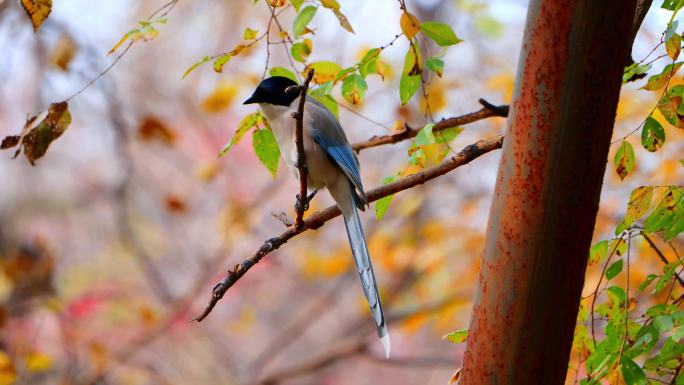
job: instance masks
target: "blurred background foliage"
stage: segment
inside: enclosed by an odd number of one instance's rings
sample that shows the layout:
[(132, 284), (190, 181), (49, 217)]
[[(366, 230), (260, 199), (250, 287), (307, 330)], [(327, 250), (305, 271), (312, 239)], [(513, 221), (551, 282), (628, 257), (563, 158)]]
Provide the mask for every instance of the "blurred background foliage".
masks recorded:
[[(375, 338), (339, 220), (303, 234), (264, 259), (230, 291), (205, 322), (190, 322), (205, 304), (214, 283), (265, 240), (281, 232), (284, 225), (271, 216), (271, 210), (291, 212), (297, 184), (281, 167), (273, 177), (260, 163), (247, 140), (238, 143), (225, 158), (216, 157), (244, 116), (255, 110), (241, 104), (263, 76), (266, 64), (293, 69), (283, 44), (261, 42), (244, 48), (216, 73), (210, 64), (200, 66), (181, 79), (186, 70), (203, 57), (229, 51), (246, 38), (246, 27), (264, 33), (272, 13), (266, 2), (242, 0), (178, 1), (164, 23), (155, 24), (156, 38), (134, 44), (109, 73), (70, 101), (71, 127), (34, 166), (8, 152), (0, 153), (0, 384), (122, 384), (257, 383), (344, 384), (446, 383), (461, 362), (464, 347), (441, 339), (445, 333), (467, 327), (498, 159), (496, 151), (438, 180), (397, 195), (380, 223), (369, 209), (363, 217), (393, 339), (393, 358), (385, 361)], [(102, 72), (126, 46), (107, 56), (122, 36), (165, 2), (55, 0), (51, 15), (36, 34), (17, 1), (0, 1), (0, 117), (2, 137), (19, 133), (27, 116), (47, 109), (50, 103), (70, 97)], [(405, 5), (419, 19), (448, 23), (463, 41), (445, 52), (443, 77), (431, 76), (426, 97), (435, 120), (479, 110), (478, 97), (496, 104), (509, 104), (527, 6), (525, 0), (413, 0)], [(344, 31), (336, 14), (322, 8), (309, 24), (310, 60), (355, 65), (371, 48), (385, 46), (401, 33), (399, 4), (393, 0), (339, 2), (355, 34)], [(352, 143), (387, 133), (406, 124), (421, 128), (428, 120), (425, 94), (402, 106), (397, 88), (409, 42), (402, 37), (381, 53), (383, 76), (369, 77), (363, 101), (351, 106), (336, 89), (332, 94), (341, 105), (339, 117)], [(623, 218), (631, 190), (640, 185), (672, 185), (684, 177), (682, 130), (668, 129), (667, 144), (656, 154), (640, 148), (638, 133), (627, 138), (637, 150), (637, 165), (624, 181), (608, 167), (595, 231), (597, 240), (609, 238)], [(409, 142), (366, 150), (359, 155), (365, 187), (379, 186), (386, 177), (407, 169)], [(618, 139), (635, 129), (657, 102), (659, 94), (638, 90), (642, 83), (630, 83), (622, 89), (614, 138)], [(644, 57), (658, 42), (670, 15), (654, 5), (635, 41), (634, 58)], [(661, 259), (645, 242), (635, 242), (629, 279), (636, 288), (651, 272), (662, 273)], [(470, 124), (450, 145), (453, 150), (505, 131), (505, 119), (495, 118)], [(587, 273), (585, 296), (591, 296), (602, 274), (603, 264), (593, 264)], [(288, 29), (298, 13), (284, 0), (278, 19)], [(671, 262), (682, 247), (681, 236), (662, 249)], [(312, 202), (312, 212), (328, 206), (333, 201), (323, 193)], [(664, 300), (664, 293), (639, 296), (640, 306)], [(676, 76), (670, 85), (684, 83)], [(293, 63), (298, 73), (305, 65)], [(568, 383), (573, 383), (572, 363)], [(273, 30), (273, 42), (281, 40)]]

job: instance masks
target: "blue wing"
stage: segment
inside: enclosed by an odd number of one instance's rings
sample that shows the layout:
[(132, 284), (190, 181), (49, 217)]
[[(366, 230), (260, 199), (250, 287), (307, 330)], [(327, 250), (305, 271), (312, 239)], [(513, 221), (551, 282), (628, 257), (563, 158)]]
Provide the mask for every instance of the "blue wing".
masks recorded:
[(329, 158), (345, 175), (353, 186), (357, 205), (361, 208), (367, 203), (367, 201), (361, 180), (358, 161), (348, 141), (340, 124), (331, 112), (324, 106), (313, 99), (309, 98), (307, 112), (312, 115), (312, 121), (319, 125), (313, 127), (313, 138), (325, 152)]

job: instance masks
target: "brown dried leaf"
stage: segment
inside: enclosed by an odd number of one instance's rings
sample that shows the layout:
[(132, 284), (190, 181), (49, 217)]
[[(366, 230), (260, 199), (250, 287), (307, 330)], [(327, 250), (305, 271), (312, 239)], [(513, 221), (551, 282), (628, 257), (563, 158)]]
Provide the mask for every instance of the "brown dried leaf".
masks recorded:
[(34, 32), (37, 31), (42, 24), (47, 18), (51, 11), (52, 4), (52, 0), (21, 0), (21, 3), (31, 20), (34, 30)]
[(28, 133), (24, 135), (21, 141), (24, 154), (31, 164), (35, 166), (35, 160), (44, 156), (51, 143), (62, 135), (66, 130), (71, 122), (71, 116), (69, 112), (67, 102), (52, 103), (49, 108), (47, 116), (36, 126), (31, 128), (31, 124), (35, 121), (35, 117), (28, 120), (24, 130), (29, 129)]
[(53, 65), (63, 71), (67, 71), (70, 63), (75, 55), (77, 50), (76, 44), (72, 38), (67, 35), (63, 35), (58, 41), (55, 46), (51, 54), (50, 61)]
[(448, 383), (449, 385), (453, 384), (457, 384), (460, 378), (462, 368), (459, 368), (452, 376), (449, 381)]
[(178, 214), (187, 212), (187, 205), (185, 201), (180, 197), (176, 195), (168, 194), (164, 199), (166, 208), (169, 212)]
[(138, 137), (143, 141), (153, 141), (155, 140), (160, 141), (168, 145), (174, 145), (176, 138), (176, 133), (165, 125), (166, 124), (154, 116), (145, 117), (140, 124), (138, 131)]
[(19, 136), (8, 136), (3, 139), (1, 144), (0, 145), (0, 149), (7, 149), (15, 147), (20, 141), (21, 137)]

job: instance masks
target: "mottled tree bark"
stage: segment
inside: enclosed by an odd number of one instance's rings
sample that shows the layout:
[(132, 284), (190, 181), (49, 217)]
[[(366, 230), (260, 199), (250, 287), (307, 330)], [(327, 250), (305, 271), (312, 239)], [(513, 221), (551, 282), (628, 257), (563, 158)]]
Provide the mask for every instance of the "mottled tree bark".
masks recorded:
[(531, 0), (529, 7), (514, 96), (488, 225), (486, 246), (476, 293), (461, 381), (462, 385), (487, 384), (564, 384), (582, 287), (621, 84), (621, 79), (632, 41), (632, 31), (637, 0)]

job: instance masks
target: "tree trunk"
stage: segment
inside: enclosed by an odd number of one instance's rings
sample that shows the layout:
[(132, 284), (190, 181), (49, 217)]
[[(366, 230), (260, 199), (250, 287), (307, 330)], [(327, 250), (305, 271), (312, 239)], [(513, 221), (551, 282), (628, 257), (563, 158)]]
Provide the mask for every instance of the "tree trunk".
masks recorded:
[(632, 25), (635, 18), (636, 0), (531, 0), (529, 7), (514, 96), (488, 225), (486, 246), (476, 293), (461, 381), (461, 385), (534, 384), (564, 384), (582, 287), (621, 84), (623, 69), (630, 50)]

